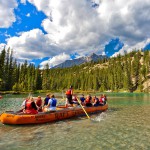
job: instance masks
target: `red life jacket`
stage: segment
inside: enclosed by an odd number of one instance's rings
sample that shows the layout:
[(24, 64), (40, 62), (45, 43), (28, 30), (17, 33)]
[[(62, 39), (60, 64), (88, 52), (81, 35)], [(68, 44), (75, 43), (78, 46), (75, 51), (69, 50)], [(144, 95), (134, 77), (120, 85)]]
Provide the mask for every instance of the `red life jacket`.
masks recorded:
[(91, 103), (90, 98), (86, 98), (85, 103), (88, 104), (86, 103)]
[(29, 100), (26, 100), (25, 109), (25, 113), (36, 114), (39, 112), (33, 108), (32, 105), (33, 101)]
[(100, 97), (99, 101), (102, 105), (104, 102), (104, 97)]
[(42, 103), (42, 100), (41, 99), (37, 99), (36, 101), (36, 105), (39, 107), (41, 107)]
[(75, 101), (78, 101), (76, 96), (75, 95), (73, 100)]
[(66, 92), (66, 95), (71, 95), (72, 94), (72, 90), (70, 89), (69, 88)]
[(25, 103), (25, 109), (32, 109), (32, 105), (30, 104), (33, 102), (27, 99)]

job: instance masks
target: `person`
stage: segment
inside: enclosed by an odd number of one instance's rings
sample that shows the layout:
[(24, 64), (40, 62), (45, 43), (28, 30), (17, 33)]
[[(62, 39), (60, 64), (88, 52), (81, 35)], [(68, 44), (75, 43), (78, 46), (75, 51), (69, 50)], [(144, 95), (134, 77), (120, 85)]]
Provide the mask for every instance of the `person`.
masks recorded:
[(103, 94), (102, 93), (99, 99), (99, 105), (102, 106), (104, 105), (104, 101), (105, 101)]
[(38, 112), (37, 107), (34, 101), (33, 97), (28, 98), (30, 99), (26, 99), (25, 104), (25, 109), (23, 111), (24, 113), (33, 114), (37, 114)]
[(92, 106), (92, 98), (90, 94), (88, 95), (87, 96), (85, 100), (85, 106), (90, 107)]
[(81, 97), (80, 96), (81, 105), (83, 105), (84, 107), (85, 102), (85, 98), (83, 93)]
[(49, 93), (45, 96), (47, 97), (44, 99), (44, 106), (47, 106), (48, 104), (48, 102), (50, 98), (50, 94)]
[(71, 87), (66, 91), (66, 104), (65, 104), (67, 108), (69, 104), (70, 105), (73, 106), (73, 102), (72, 98), (73, 92), (73, 86), (69, 86)]
[(107, 102), (107, 97), (104, 93), (103, 95), (104, 99), (104, 106)]
[(19, 112), (23, 112), (25, 109), (26, 101), (30, 99), (30, 97), (28, 97), (25, 99), (24, 100), (21, 105), (21, 110), (20, 108)]
[(98, 105), (99, 107), (99, 99), (95, 96), (94, 95), (93, 102), (94, 100), (93, 106), (97, 107)]
[(38, 112), (42, 112), (42, 101), (41, 96), (38, 96), (35, 102), (38, 109)]
[(75, 104), (79, 105), (78, 99), (76, 95), (73, 95), (72, 100), (73, 100), (73, 104)]
[(45, 111), (56, 111), (57, 100), (53, 94), (50, 96), (49, 102), (48, 100), (48, 105), (46, 107)]

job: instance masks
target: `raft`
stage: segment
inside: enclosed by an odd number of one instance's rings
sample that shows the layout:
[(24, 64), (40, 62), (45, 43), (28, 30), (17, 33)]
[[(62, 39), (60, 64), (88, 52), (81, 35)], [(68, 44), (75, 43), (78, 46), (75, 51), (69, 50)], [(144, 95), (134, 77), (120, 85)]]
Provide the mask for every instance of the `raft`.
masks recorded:
[[(81, 107), (78, 107), (66, 108), (63, 106), (57, 106), (57, 110), (54, 112), (40, 112), (37, 114), (31, 114), (17, 113), (12, 111), (8, 111), (1, 114), (0, 119), (1, 123), (6, 124), (14, 125), (32, 124), (38, 124), (52, 122), (62, 120), (69, 118), (75, 117), (77, 116), (84, 115), (85, 113)], [(108, 109), (108, 105), (107, 104), (103, 106), (93, 107), (84, 107), (87, 113), (96, 113), (106, 111)]]

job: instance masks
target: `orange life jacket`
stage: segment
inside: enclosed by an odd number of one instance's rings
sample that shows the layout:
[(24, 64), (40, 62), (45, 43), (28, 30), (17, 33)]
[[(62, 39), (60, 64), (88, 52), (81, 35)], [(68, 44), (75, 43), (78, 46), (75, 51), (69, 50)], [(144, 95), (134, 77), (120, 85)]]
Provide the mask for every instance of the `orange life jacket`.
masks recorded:
[(66, 95), (71, 95), (72, 94), (72, 90), (70, 89), (69, 88), (66, 92)]

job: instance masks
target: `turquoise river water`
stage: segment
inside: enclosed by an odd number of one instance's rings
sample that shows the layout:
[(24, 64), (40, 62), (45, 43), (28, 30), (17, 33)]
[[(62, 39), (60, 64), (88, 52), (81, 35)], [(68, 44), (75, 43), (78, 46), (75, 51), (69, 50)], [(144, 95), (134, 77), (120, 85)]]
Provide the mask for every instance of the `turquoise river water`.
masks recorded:
[[(150, 150), (150, 94), (121, 93), (107, 93), (109, 109), (105, 112), (97, 114), (90, 115), (91, 119), (90, 121), (86, 116), (74, 118), (56, 122), (37, 125), (18, 125), (14, 126), (10, 125), (4, 125), (0, 122), (0, 150), (72, 150), (70, 149), (79, 150)], [(0, 113), (1, 113), (7, 110), (13, 110), (15, 111), (19, 109), (24, 97), (27, 95), (5, 95), (0, 101)]]

